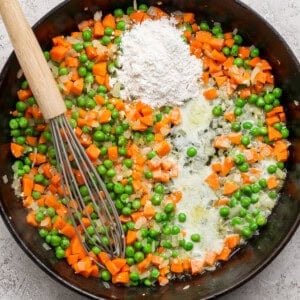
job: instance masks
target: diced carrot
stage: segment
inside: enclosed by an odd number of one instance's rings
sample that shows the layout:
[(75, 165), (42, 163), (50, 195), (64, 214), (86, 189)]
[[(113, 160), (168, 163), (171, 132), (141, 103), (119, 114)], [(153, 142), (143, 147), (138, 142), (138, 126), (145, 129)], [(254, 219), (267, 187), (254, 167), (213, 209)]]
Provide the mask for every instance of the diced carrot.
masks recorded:
[(64, 227), (62, 229), (61, 228), (59, 232), (67, 237), (71, 239), (76, 234), (75, 231), (74, 227), (71, 224), (67, 223), (66, 223)]
[(234, 112), (227, 112), (225, 113), (224, 114), (224, 119), (230, 122), (234, 122), (236, 118)]
[(22, 156), (24, 152), (24, 148), (25, 149), (23, 145), (20, 145), (16, 143), (11, 142), (13, 143), (10, 143), (10, 147), (11, 153), (12, 153), (14, 157), (18, 158)]
[(221, 163), (217, 162), (213, 163), (211, 165), (212, 170), (216, 173), (220, 172), (222, 168), (222, 167)]
[(225, 41), (224, 40), (223, 38), (216, 38), (212, 37), (208, 42), (208, 44), (212, 46), (215, 49), (219, 51), (221, 51), (224, 46)]
[(141, 23), (143, 21), (147, 19), (149, 19), (149, 17), (147, 13), (142, 11), (135, 11), (130, 14), (130, 19), (135, 22), (137, 23)]
[(163, 276), (159, 276), (158, 279), (159, 284), (160, 286), (164, 286), (168, 284), (169, 283), (169, 279), (167, 277)]
[(92, 69), (93, 74), (96, 75), (101, 76), (105, 76), (107, 72), (107, 62), (100, 62), (96, 64), (95, 63)]
[(271, 117), (280, 113), (283, 113), (284, 111), (282, 106), (278, 106), (274, 107), (271, 111), (267, 112), (267, 117)]
[(152, 218), (155, 214), (155, 210), (154, 206), (150, 203), (146, 203), (144, 207), (144, 211), (143, 212), (145, 217), (148, 218)]
[(217, 98), (218, 94), (217, 90), (215, 88), (211, 88), (209, 89), (204, 91), (203, 93), (204, 97), (208, 100), (212, 100), (216, 98)]
[(81, 78), (77, 79), (73, 84), (73, 88), (72, 86), (71, 92), (75, 95), (80, 95), (82, 93), (84, 85), (84, 81), (83, 78)]
[(240, 236), (237, 234), (231, 234), (233, 235), (229, 235), (225, 238), (224, 243), (224, 245), (228, 247), (230, 249), (232, 249), (236, 247), (240, 242)]
[(58, 216), (53, 224), (53, 229), (61, 230), (66, 224), (66, 222), (62, 217)]
[(23, 177), (22, 180), (22, 188), (24, 196), (27, 197), (31, 196), (31, 194), (33, 189), (34, 183), (33, 179), (29, 177)]
[(116, 22), (114, 16), (112, 14), (108, 14), (103, 18), (102, 23), (104, 28), (108, 27), (112, 27), (110, 28), (114, 29), (116, 28)]
[(40, 184), (35, 183), (33, 187), (33, 190), (38, 192), (43, 193), (45, 190), (45, 186)]
[(275, 178), (277, 177), (273, 175), (271, 176), (267, 179), (267, 183), (268, 189), (274, 189), (278, 187), (279, 182), (277, 178)]
[(225, 176), (228, 174), (229, 174), (230, 170), (232, 169), (234, 165), (234, 161), (229, 157), (225, 157), (224, 162), (223, 162), (221, 171), (220, 175), (224, 177)]
[(215, 201), (213, 205), (215, 206), (213, 207), (218, 207), (227, 205), (229, 203), (229, 199), (227, 198), (222, 198), (220, 199)]
[(118, 147), (116, 146), (112, 146), (108, 147), (108, 157), (109, 159), (114, 161), (118, 159)]
[(220, 184), (219, 177), (215, 172), (212, 172), (205, 180), (205, 181), (212, 189), (217, 190), (220, 188)]
[(224, 195), (230, 195), (234, 193), (234, 192), (238, 190), (239, 186), (234, 182), (230, 181), (226, 181), (224, 185), (223, 192)]
[(96, 160), (99, 156), (101, 152), (99, 148), (94, 144), (92, 144), (86, 149), (86, 153), (91, 160)]
[(94, 23), (93, 34), (95, 38), (99, 38), (103, 36), (104, 34), (104, 26), (103, 26), (101, 21), (95, 21)]
[(151, 262), (153, 254), (149, 253), (146, 258), (139, 263), (138, 264), (137, 266), (138, 270), (142, 273), (146, 271), (149, 267), (151, 264)]
[(99, 118), (98, 120), (100, 124), (106, 123), (110, 121), (111, 117), (111, 111), (107, 109), (102, 109), (100, 113), (99, 114)]
[(66, 66), (67, 66), (71, 68), (77, 68), (79, 66), (79, 62), (78, 58), (69, 56), (68, 57), (67, 56), (65, 60)]
[(226, 46), (230, 48), (232, 48), (232, 47), (235, 43), (234, 39), (232, 38), (227, 38), (229, 39), (225, 39), (224, 44)]
[(187, 12), (183, 14), (183, 21), (184, 23), (188, 23), (191, 24), (195, 22), (195, 14), (193, 13)]
[(126, 244), (129, 244), (127, 245), (131, 244), (135, 242), (137, 238), (137, 232), (133, 230), (128, 230), (126, 236)]
[(227, 135), (231, 143), (235, 145), (240, 145), (241, 143), (242, 133), (239, 132), (235, 133), (237, 132), (233, 132)]
[(17, 95), (19, 100), (21, 101), (25, 101), (26, 100), (33, 95), (32, 94), (32, 93), (30, 89), (21, 89), (17, 91)]
[(64, 47), (65, 46), (57, 45), (59, 46), (54, 46), (50, 51), (50, 53), (51, 59), (57, 62), (61, 62), (65, 57), (67, 52), (68, 52), (68, 48)]
[(247, 59), (250, 55), (250, 48), (248, 47), (239, 47), (238, 56), (243, 59)]
[(204, 260), (199, 258), (193, 258), (195, 259), (191, 259), (191, 271), (193, 275), (198, 274), (202, 272), (204, 267)]
[(73, 265), (78, 262), (79, 258), (79, 255), (77, 254), (72, 254), (67, 257), (67, 261), (69, 265)]
[(114, 284), (118, 283), (122, 283), (125, 284), (129, 282), (129, 272), (121, 272), (117, 274), (112, 276), (112, 283)]
[(205, 258), (205, 265), (212, 266), (215, 264), (216, 258), (216, 253), (212, 251), (208, 251), (207, 253), (206, 251)]
[(231, 250), (226, 246), (224, 246), (224, 247), (219, 255), (217, 255), (216, 260), (220, 260), (224, 261), (228, 260), (229, 256), (231, 252)]
[(98, 255), (98, 257), (100, 261), (104, 266), (105, 264), (109, 259), (110, 261), (110, 259), (107, 253), (103, 251), (101, 251)]
[(268, 126), (268, 137), (270, 141), (275, 141), (281, 139), (282, 137), (281, 133), (276, 129), (273, 127), (272, 126)]
[(171, 150), (171, 146), (169, 142), (165, 140), (157, 144), (156, 151), (159, 156), (162, 157), (168, 154)]
[(157, 266), (157, 267), (161, 265), (163, 261), (164, 260), (162, 256), (157, 255), (153, 255), (152, 259), (151, 261), (153, 265)]
[(214, 50), (210, 53), (210, 57), (216, 61), (221, 62), (221, 63), (225, 62), (227, 58), (226, 57), (222, 52), (216, 50), (216, 49), (212, 49)]
[(214, 77), (214, 78), (218, 86), (219, 87), (223, 86), (226, 82), (228, 78), (227, 76), (218, 76)]
[(116, 258), (112, 260), (112, 261), (117, 268), (119, 268), (120, 271), (126, 264), (126, 259), (124, 258)]
[(244, 99), (248, 98), (251, 94), (251, 89), (249, 88), (243, 88), (243, 89), (239, 91), (239, 94), (242, 99)]
[(170, 266), (172, 272), (177, 273), (182, 273), (184, 271), (183, 268), (182, 260), (178, 258), (176, 258), (172, 260)]
[(39, 225), (38, 224), (35, 218), (35, 213), (34, 211), (30, 211), (27, 215), (26, 218), (26, 222), (30, 225), (35, 227)]
[(217, 136), (214, 141), (213, 145), (215, 148), (222, 149), (226, 150), (227, 149), (230, 147), (230, 141), (228, 137), (224, 135), (220, 135), (222, 136)]

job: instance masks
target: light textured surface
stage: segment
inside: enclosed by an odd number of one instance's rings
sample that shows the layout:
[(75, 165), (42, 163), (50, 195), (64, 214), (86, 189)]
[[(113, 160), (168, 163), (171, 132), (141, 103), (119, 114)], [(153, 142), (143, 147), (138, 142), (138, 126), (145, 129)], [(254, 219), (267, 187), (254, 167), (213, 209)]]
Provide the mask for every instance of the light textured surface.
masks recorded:
[[(1, 220), (0, 221), (0, 299), (35, 299), (52, 300), (56, 299), (73, 300), (81, 299), (83, 298), (55, 282), (35, 265), (23, 252), (12, 238)], [(222, 298), (223, 300), (232, 299), (258, 300), (265, 299), (280, 299), (295, 300), (300, 299), (300, 251), (300, 230), (298, 230), (290, 242), (274, 261), (262, 272), (249, 282), (238, 289)], [(242, 0), (263, 16), (279, 31), (289, 44), (299, 59), (300, 57), (300, 0)], [(63, 1), (57, 0), (21, 0), (25, 12), (31, 24), (33, 24), (42, 16), (53, 7)], [(11, 51), (11, 47), (1, 21), (0, 19), (0, 70)]]

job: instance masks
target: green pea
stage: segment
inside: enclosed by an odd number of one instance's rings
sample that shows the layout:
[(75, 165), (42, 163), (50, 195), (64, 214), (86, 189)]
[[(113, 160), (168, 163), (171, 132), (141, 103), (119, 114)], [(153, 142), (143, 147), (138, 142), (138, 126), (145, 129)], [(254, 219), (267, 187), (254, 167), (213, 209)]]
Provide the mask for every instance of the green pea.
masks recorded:
[(175, 224), (172, 228), (171, 233), (172, 235), (176, 235), (180, 233), (180, 227), (179, 227), (176, 225)]
[(278, 195), (276, 191), (270, 191), (268, 194), (269, 198), (275, 200), (276, 199)]
[(127, 168), (131, 168), (133, 165), (133, 160), (131, 159), (124, 159), (123, 161), (123, 165), (127, 167)]
[(242, 172), (248, 172), (249, 168), (249, 167), (248, 163), (242, 163), (242, 164), (238, 166), (238, 169)]
[(230, 48), (228, 47), (223, 47), (222, 51), (224, 55), (229, 56), (230, 54)]
[(164, 193), (164, 186), (161, 184), (156, 184), (154, 188), (155, 193), (162, 194)]
[(231, 129), (236, 132), (240, 131), (241, 130), (241, 126), (239, 122), (233, 122), (231, 125)]
[(234, 65), (236, 65), (238, 67), (242, 67), (244, 64), (244, 60), (239, 57), (238, 57), (234, 59)]
[(232, 197), (229, 201), (228, 206), (231, 208), (236, 206), (237, 204), (237, 199), (234, 197)]
[(264, 136), (268, 135), (268, 131), (267, 127), (263, 126), (259, 128), (260, 132), (260, 135)]
[(61, 241), (61, 237), (60, 237), (56, 235), (52, 235), (51, 241), (50, 244), (54, 247), (56, 247), (60, 245)]
[(138, 8), (138, 10), (142, 11), (147, 12), (148, 8), (149, 7), (145, 4), (140, 4)]
[(84, 49), (83, 44), (78, 42), (78, 43), (73, 44), (73, 48), (76, 52), (80, 52)]
[(231, 49), (231, 50), (230, 54), (233, 56), (237, 56), (239, 51), (239, 46), (237, 45), (233, 45)]
[(269, 165), (267, 168), (268, 173), (270, 174), (274, 174), (276, 172), (277, 168), (277, 166), (275, 165)]
[(236, 44), (241, 45), (243, 41), (243, 39), (240, 35), (236, 34), (235, 34), (233, 38)]
[(55, 255), (57, 259), (61, 259), (65, 257), (65, 251), (60, 247), (58, 247), (55, 252)]
[(252, 232), (250, 228), (248, 227), (244, 227), (241, 231), (241, 235), (245, 238), (247, 239), (251, 237), (252, 236)]
[(189, 157), (193, 157), (197, 155), (197, 149), (194, 147), (189, 147), (186, 152), (187, 156)]
[(253, 184), (251, 188), (252, 188), (252, 192), (254, 193), (258, 193), (261, 189), (260, 185), (258, 183), (254, 183), (256, 184)]
[(199, 26), (201, 30), (205, 31), (209, 31), (210, 29), (210, 28), (207, 22), (201, 22)]
[(51, 216), (49, 217), (54, 217), (56, 214), (56, 212), (54, 208), (53, 207), (49, 207), (47, 210), (47, 215)]
[(251, 104), (256, 104), (257, 100), (258, 100), (258, 96), (255, 94), (251, 94), (249, 97), (248, 102)]
[(235, 116), (241, 116), (243, 113), (243, 108), (241, 107), (236, 107), (235, 106), (234, 111)]
[(194, 246), (192, 242), (187, 241), (187, 243), (186, 241), (183, 247), (185, 249), (183, 250), (190, 251), (192, 250)]
[(242, 224), (243, 222), (241, 218), (236, 216), (237, 217), (233, 217), (231, 220), (232, 227), (233, 226), (237, 226)]
[(146, 136), (146, 142), (149, 143), (153, 141), (154, 141), (154, 134), (152, 133), (148, 133)]
[(220, 216), (225, 217), (226, 217), (230, 214), (230, 210), (229, 207), (225, 206), (221, 208), (220, 208), (219, 212)]
[(223, 32), (223, 31), (220, 25), (214, 25), (212, 29), (212, 33), (215, 35), (216, 35)]
[(175, 208), (173, 203), (167, 203), (165, 207), (164, 208), (164, 212), (167, 213), (173, 212)]
[(191, 235), (191, 240), (194, 242), (200, 242), (201, 239), (200, 234), (196, 233)]
[(43, 238), (44, 238), (48, 235), (48, 231), (46, 229), (42, 228), (39, 230), (39, 235)]
[(247, 121), (245, 123), (244, 121), (242, 125), (243, 129), (248, 130), (250, 130), (253, 126), (253, 124), (251, 122)]
[(275, 87), (272, 92), (273, 94), (276, 98), (280, 98), (282, 95), (282, 89), (278, 87)]
[(260, 98), (259, 96), (256, 102), (256, 106), (259, 107), (264, 107), (265, 106), (265, 102), (263, 97), (260, 96)]
[(108, 35), (109, 36), (113, 34), (114, 29), (110, 27), (106, 27), (104, 30), (105, 35)]
[(154, 193), (151, 198), (151, 200), (152, 204), (156, 206), (160, 205), (163, 199), (163, 195), (156, 193)]
[(29, 124), (29, 121), (24, 117), (20, 117), (19, 120), (19, 127), (25, 129), (23, 128), (27, 128)]
[(276, 165), (279, 169), (283, 170), (285, 166), (284, 164), (285, 163), (280, 161), (276, 163)]
[[(22, 101), (18, 101), (16, 104), (16, 110), (19, 112), (23, 113), (27, 108), (28, 107), (26, 103)], [(13, 118), (11, 121), (14, 120)]]
[(113, 189), (116, 194), (120, 194), (124, 193), (124, 186), (120, 183), (116, 183), (115, 182), (114, 187)]
[(132, 203), (132, 208), (135, 210), (137, 210), (141, 208), (141, 201), (139, 200), (134, 200)]
[(245, 146), (248, 146), (251, 142), (251, 140), (249, 136), (245, 135), (243, 135), (241, 139), (241, 143)]
[(60, 67), (58, 70), (58, 74), (61, 76), (66, 75), (69, 73), (68, 68), (64, 67)]
[(137, 251), (134, 255), (134, 259), (136, 263), (137, 263), (141, 262), (144, 258), (144, 253), (140, 251)]
[(107, 170), (106, 174), (109, 178), (113, 178), (116, 174), (116, 171), (114, 169), (111, 169)]
[(258, 226), (264, 226), (267, 222), (266, 218), (264, 216), (260, 215), (258, 215), (256, 219), (256, 222)]
[(43, 54), (46, 60), (49, 61), (51, 57), (50, 58), (50, 54), (49, 51), (43, 51)]
[(32, 191), (32, 197), (36, 200), (40, 199), (41, 197), (41, 193), (37, 191)]
[(170, 241), (166, 240), (165, 240), (161, 242), (162, 247), (166, 248), (167, 249), (171, 249), (172, 247), (172, 243)]
[(252, 58), (257, 57), (260, 55), (260, 50), (257, 48), (252, 48), (250, 52), (250, 55)]
[(223, 114), (223, 110), (221, 106), (219, 105), (215, 105), (217, 106), (213, 107), (212, 114), (217, 117), (221, 116)]
[(143, 246), (142, 250), (144, 254), (147, 254), (152, 253), (152, 245), (148, 243), (149, 244), (147, 244), (144, 246)]
[(260, 184), (261, 188), (266, 188), (267, 186), (267, 180), (265, 178), (261, 178), (259, 181), (259, 186)]
[(289, 136), (289, 130), (286, 128), (282, 128), (281, 131), (280, 131), (283, 138), (288, 138)]
[(118, 21), (116, 25), (116, 27), (118, 30), (125, 31), (126, 27), (126, 25), (125, 21), (121, 20), (122, 21)]
[(105, 136), (104, 132), (100, 131), (95, 131), (95, 133), (93, 135), (93, 139), (98, 142), (106, 141), (105, 140)]
[(111, 42), (111, 38), (109, 36), (105, 35), (101, 38), (101, 43), (106, 46), (107, 45)]
[(102, 270), (100, 274), (102, 280), (105, 281), (110, 281), (111, 279), (111, 275), (109, 271), (107, 270)]
[(240, 202), (242, 207), (247, 209), (250, 205), (251, 203), (251, 199), (248, 197), (242, 197)]
[(88, 30), (84, 30), (82, 33), (82, 37), (84, 41), (88, 41), (91, 40), (92, 36), (92, 33), (90, 29), (86, 29)]
[(150, 151), (146, 156), (147, 156), (147, 159), (151, 160), (153, 158), (157, 155), (155, 151), (154, 150)]
[(240, 165), (246, 162), (246, 157), (242, 154), (237, 154), (234, 158), (234, 162), (239, 165)]
[(134, 281), (138, 281), (140, 278), (140, 277), (139, 273), (135, 272), (131, 272), (129, 278), (130, 276), (130, 280)]

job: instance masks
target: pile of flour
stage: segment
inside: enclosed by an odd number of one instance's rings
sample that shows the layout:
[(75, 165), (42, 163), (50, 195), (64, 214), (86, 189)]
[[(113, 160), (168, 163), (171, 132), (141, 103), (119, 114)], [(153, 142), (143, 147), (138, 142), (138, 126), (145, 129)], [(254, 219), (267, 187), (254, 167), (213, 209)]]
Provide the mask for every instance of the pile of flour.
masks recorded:
[(124, 99), (133, 100), (137, 99), (153, 107), (172, 106), (182, 105), (184, 101), (196, 97), (199, 93), (199, 82), (202, 72), (202, 62), (190, 54), (189, 46), (182, 39), (182, 31), (176, 28), (174, 19), (163, 18), (157, 21), (149, 20), (133, 26), (131, 30), (126, 32), (122, 37), (121, 47), (123, 52), (118, 58), (121, 68), (117, 72), (117, 77), (112, 81), (121, 83), (124, 87), (120, 92), (120, 96)]

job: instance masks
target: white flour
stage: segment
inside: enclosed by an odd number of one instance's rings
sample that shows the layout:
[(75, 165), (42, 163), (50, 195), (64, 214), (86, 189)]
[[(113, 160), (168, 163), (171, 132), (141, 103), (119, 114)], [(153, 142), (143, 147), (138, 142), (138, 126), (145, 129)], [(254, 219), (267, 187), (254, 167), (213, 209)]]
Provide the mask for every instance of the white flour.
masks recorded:
[(122, 98), (131, 100), (138, 99), (154, 107), (181, 105), (188, 99), (196, 97), (199, 93), (199, 87), (198, 82), (202, 72), (202, 62), (190, 54), (189, 47), (181, 38), (182, 32), (174, 26), (174, 20), (164, 18), (156, 21), (149, 20), (134, 26), (131, 30), (126, 32), (122, 38), (121, 48), (123, 49), (123, 54), (119, 56), (119, 62), (122, 67), (117, 73), (117, 78), (112, 83), (117, 81), (123, 84), (124, 88), (120, 93)]

